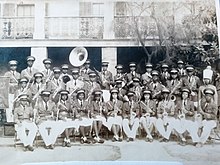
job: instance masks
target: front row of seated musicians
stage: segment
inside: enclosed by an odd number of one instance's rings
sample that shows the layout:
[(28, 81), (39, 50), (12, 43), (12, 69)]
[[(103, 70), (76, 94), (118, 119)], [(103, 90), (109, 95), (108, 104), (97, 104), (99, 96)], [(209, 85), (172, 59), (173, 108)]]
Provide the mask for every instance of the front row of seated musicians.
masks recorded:
[[(90, 61), (86, 61), (84, 68), (73, 68), (70, 75), (68, 65), (62, 65), (61, 70), (58, 66), (50, 69), (52, 62), (49, 58), (43, 61), (45, 68), (44, 72), (39, 72), (32, 67), (35, 60), (33, 56), (27, 56), (27, 63), (28, 67), (20, 73), (16, 72), (17, 64), (16, 60), (9, 61), (9, 71), (4, 75), (10, 77), (9, 98), (9, 108), (6, 112), (8, 121), (12, 115), (18, 137), (24, 145), (24, 150), (34, 151), (33, 144), (36, 135), (41, 135), (47, 149), (53, 149), (57, 139), (61, 135), (63, 138), (63, 146), (71, 147), (70, 135), (80, 135), (80, 142), (85, 143), (95, 142), (104, 143), (103, 136), (106, 132), (111, 132), (113, 136), (112, 141), (134, 141), (141, 130), (142, 134), (146, 137), (146, 141), (151, 142), (157, 138), (161, 141), (169, 141), (171, 136), (177, 137), (179, 144), (184, 145), (188, 144), (189, 140), (198, 147), (200, 147), (209, 140), (213, 130), (217, 127), (218, 99), (218, 91), (215, 86), (211, 84), (213, 74), (203, 75), (203, 85), (199, 85), (199, 78), (194, 75), (194, 66), (187, 66), (184, 70), (183, 74), (173, 67), (170, 71), (170, 78), (165, 81), (160, 80), (163, 74), (156, 70), (152, 70), (153, 66), (148, 64), (145, 69), (151, 71), (141, 76), (135, 72), (136, 68), (135, 62), (129, 64), (131, 72), (122, 75), (123, 65), (116, 65), (117, 74), (112, 80), (112, 74), (107, 69), (109, 63), (103, 62), (101, 72), (90, 70)], [(183, 65), (183, 61), (179, 61), (178, 66)], [(13, 115), (9, 112), (13, 109)], [(167, 69), (168, 65), (162, 67)], [(208, 68), (208, 73), (212, 70)], [(109, 93), (111, 97), (106, 97)]]
[(201, 101), (198, 112), (194, 111), (194, 104), (188, 99), (190, 91), (186, 88), (182, 88), (182, 100), (175, 105), (174, 101), (168, 99), (170, 90), (163, 88), (162, 93), (163, 99), (158, 103), (158, 107), (156, 107), (156, 103), (151, 97), (151, 90), (143, 90), (143, 99), (139, 102), (135, 102), (134, 99), (135, 94), (132, 90), (127, 93), (128, 101), (124, 102), (118, 99), (118, 89), (112, 89), (111, 92), (110, 101), (104, 102), (102, 98), (102, 90), (95, 90), (92, 94), (93, 98), (91, 102), (85, 99), (85, 91), (80, 88), (77, 92), (75, 101), (71, 102), (69, 96), (69, 92), (66, 90), (60, 90), (60, 97), (57, 103), (51, 100), (51, 95), (50, 91), (44, 90), (40, 93), (40, 97), (37, 101), (34, 107), (32, 107), (27, 94), (19, 95), (17, 105), (14, 110), (14, 120), (16, 124), (16, 130), (18, 136), (24, 145), (25, 150), (34, 151), (33, 143), (38, 130), (43, 140), (46, 148), (53, 149), (58, 136), (64, 134), (63, 146), (71, 147), (70, 135), (79, 132), (81, 137), (81, 142), (86, 143), (90, 143), (89, 138), (92, 138), (95, 142), (102, 143), (104, 142), (100, 134), (101, 127), (106, 127), (113, 135), (112, 141), (121, 141), (125, 139), (128, 141), (134, 141), (138, 132), (138, 128), (143, 129), (146, 133), (146, 141), (152, 142), (156, 133), (160, 138), (160, 140), (169, 141), (171, 133), (172, 134), (176, 135), (180, 141), (181, 145), (186, 144), (186, 137), (191, 137), (192, 142), (197, 146), (205, 143), (208, 139), (212, 130), (216, 125), (217, 107), (213, 100), (214, 91), (208, 88), (204, 90), (205, 95), (204, 100)]

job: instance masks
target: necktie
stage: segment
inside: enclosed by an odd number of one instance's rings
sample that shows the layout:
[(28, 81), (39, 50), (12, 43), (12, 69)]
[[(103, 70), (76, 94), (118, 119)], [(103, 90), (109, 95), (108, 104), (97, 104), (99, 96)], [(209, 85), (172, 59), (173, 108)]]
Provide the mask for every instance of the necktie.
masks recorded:
[(15, 72), (14, 71), (12, 72), (13, 76), (15, 76)]
[(56, 83), (58, 87), (59, 85), (58, 80), (56, 80)]
[(48, 110), (48, 106), (46, 101), (45, 103), (45, 107), (47, 111)]
[(75, 81), (74, 85), (75, 84), (76, 87), (76, 80), (73, 81)]
[(40, 87), (38, 83), (37, 88), (39, 92)]
[(173, 87), (174, 83), (174, 81), (173, 79), (171, 84), (172, 84)]
[(153, 88), (154, 88), (155, 91), (156, 87), (156, 85), (155, 83)]
[(49, 71), (48, 68), (46, 74), (49, 75)]
[(81, 101), (80, 100), (81, 108), (83, 106), (83, 102)]
[(32, 75), (32, 71), (31, 68), (29, 69), (30, 75)]

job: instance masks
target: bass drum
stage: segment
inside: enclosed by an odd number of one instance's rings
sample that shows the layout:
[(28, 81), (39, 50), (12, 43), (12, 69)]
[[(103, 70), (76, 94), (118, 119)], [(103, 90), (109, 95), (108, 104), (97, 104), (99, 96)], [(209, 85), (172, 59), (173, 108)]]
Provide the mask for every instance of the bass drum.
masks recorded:
[(105, 102), (106, 102), (110, 100), (110, 91), (108, 90), (102, 90), (103, 94), (104, 103)]

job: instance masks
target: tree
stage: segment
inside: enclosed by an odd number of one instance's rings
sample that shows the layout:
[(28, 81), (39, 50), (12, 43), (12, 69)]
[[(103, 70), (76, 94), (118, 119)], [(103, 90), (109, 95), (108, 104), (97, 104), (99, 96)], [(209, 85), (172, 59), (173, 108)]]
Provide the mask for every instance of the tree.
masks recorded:
[[(127, 16), (128, 15), (132, 17), (130, 24), (130, 29), (135, 29), (130, 31), (130, 32), (137, 40), (143, 49), (146, 55), (145, 61), (150, 62), (155, 61), (159, 62), (156, 59), (162, 54), (163, 57), (159, 64), (165, 62), (173, 66), (177, 60), (180, 59), (186, 60), (187, 63), (191, 63), (195, 64), (204, 63), (211, 64), (217, 58), (218, 54), (217, 29), (215, 8), (215, 4), (213, 0), (203, 1), (196, 1), (190, 0), (186, 2), (160, 2), (156, 3), (152, 1), (150, 2), (127, 2), (126, 7), (128, 12)], [(145, 44), (148, 39), (152, 39), (154, 43), (154, 47), (153, 50), (149, 51)], [(154, 24), (154, 31), (149, 28), (149, 24)]]

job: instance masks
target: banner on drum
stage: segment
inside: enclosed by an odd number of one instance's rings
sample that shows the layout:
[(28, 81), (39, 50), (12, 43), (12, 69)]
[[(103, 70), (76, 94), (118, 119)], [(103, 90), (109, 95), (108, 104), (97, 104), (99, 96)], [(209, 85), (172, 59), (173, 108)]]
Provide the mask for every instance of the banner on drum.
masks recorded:
[(5, 109), (9, 107), (8, 95), (9, 93), (9, 83), (10, 79), (7, 77), (1, 77), (0, 75), (0, 109)]

